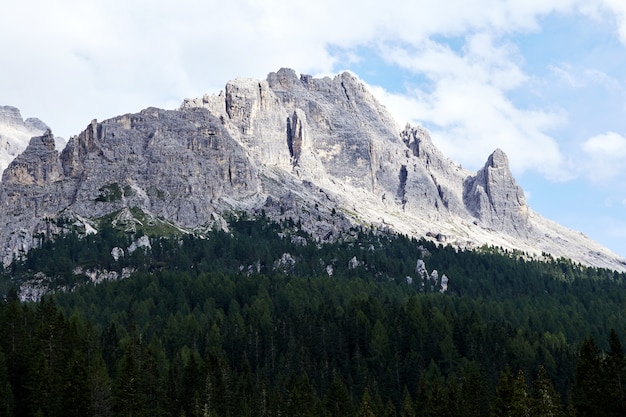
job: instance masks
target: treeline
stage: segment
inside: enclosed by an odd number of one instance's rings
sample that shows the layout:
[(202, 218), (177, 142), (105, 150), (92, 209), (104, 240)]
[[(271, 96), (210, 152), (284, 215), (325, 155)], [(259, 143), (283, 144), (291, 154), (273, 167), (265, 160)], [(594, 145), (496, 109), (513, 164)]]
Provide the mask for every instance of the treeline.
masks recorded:
[[(215, 232), (207, 238), (150, 239), (152, 248), (115, 260), (110, 256), (112, 247), (126, 247), (137, 238), (107, 230), (97, 238), (68, 235), (33, 252), (28, 259), (4, 272), (5, 279), (24, 279), (37, 272), (61, 276), (68, 290), (36, 303), (19, 303), (12, 292), (0, 307), (0, 406), (1, 416), (120, 416), (281, 415), (350, 416), (625, 415), (623, 406), (625, 374), (623, 352), (618, 335), (625, 331), (621, 316), (625, 300), (623, 275), (556, 260), (546, 263), (526, 260), (522, 254), (495, 251), (461, 252), (427, 242), (357, 230), (343, 240), (325, 244), (314, 243), (293, 224), (282, 225), (245, 219), (232, 223), (230, 233)], [(137, 272), (129, 279), (95, 285), (77, 283), (72, 269), (97, 266), (111, 270), (132, 266)], [(449, 290), (444, 293), (432, 270), (449, 277)], [(429, 270), (428, 279), (421, 279), (415, 268), (420, 258)]]
[[(379, 300), (380, 286), (353, 282), (346, 286), (315, 282), (249, 277), (201, 276), (182, 280), (182, 295), (175, 288), (180, 277), (163, 275), (156, 283), (147, 275), (131, 281), (146, 285), (147, 295), (124, 294), (125, 286), (94, 294), (103, 297), (130, 297), (126, 312), (111, 311), (102, 315), (120, 318), (123, 328), (114, 320), (104, 327), (86, 322), (82, 315), (95, 315), (110, 302), (77, 306), (69, 319), (50, 298), (35, 304), (22, 304), (13, 298), (0, 306), (0, 401), (2, 416), (223, 416), (238, 415), (261, 416), (463, 416), (512, 415), (623, 416), (626, 370), (622, 345), (615, 331), (610, 333), (610, 350), (602, 352), (593, 338), (586, 338), (579, 349), (552, 335), (522, 334), (505, 323), (489, 323), (470, 312), (464, 312), (439, 303), (444, 295), (414, 295), (399, 303), (386, 296)], [(204, 298), (198, 284), (217, 296), (196, 304), (191, 300)], [(166, 317), (158, 313), (169, 305), (172, 312)], [(565, 381), (565, 396), (555, 387)]]

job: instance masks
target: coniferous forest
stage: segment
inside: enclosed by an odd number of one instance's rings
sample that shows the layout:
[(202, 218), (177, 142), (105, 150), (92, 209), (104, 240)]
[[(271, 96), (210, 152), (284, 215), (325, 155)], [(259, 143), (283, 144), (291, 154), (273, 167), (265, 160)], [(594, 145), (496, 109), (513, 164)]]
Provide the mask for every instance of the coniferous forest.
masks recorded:
[[(39, 416), (219, 416), (626, 416), (626, 360), (621, 339), (626, 333), (626, 276), (612, 271), (584, 267), (562, 259), (533, 260), (524, 254), (491, 248), (469, 251), (358, 228), (330, 243), (315, 242), (290, 221), (281, 224), (243, 217), (231, 219), (229, 232), (215, 231), (205, 235), (149, 236), (150, 248), (127, 251), (116, 259), (111, 255), (113, 248), (128, 248), (143, 232), (127, 233), (104, 226), (97, 235), (68, 234), (49, 241), (0, 273), (0, 289), (5, 295), (0, 303), (0, 416), (14, 417)], [(16, 287), (37, 277), (49, 277), (57, 290), (36, 302), (19, 302)], [(94, 283), (76, 271), (133, 271), (128, 278)]]

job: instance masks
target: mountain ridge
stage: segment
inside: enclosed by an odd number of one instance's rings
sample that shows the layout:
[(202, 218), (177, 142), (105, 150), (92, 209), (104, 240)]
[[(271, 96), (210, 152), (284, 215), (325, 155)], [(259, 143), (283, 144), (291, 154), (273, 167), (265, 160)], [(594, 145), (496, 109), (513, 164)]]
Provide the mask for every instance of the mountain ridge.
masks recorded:
[(0, 106), (0, 173), (4, 170), (17, 155), (24, 151), (31, 137), (43, 134), (48, 129), (47, 125), (37, 118), (28, 118), (24, 120), (18, 108), (11, 106)]
[(0, 189), (0, 203), (5, 208), (0, 216), (0, 246), (4, 264), (36, 247), (44, 237), (60, 233), (53, 220), (63, 213), (73, 213), (83, 218), (98, 218), (126, 207), (135, 207), (189, 230), (223, 222), (222, 215), (229, 211), (262, 212), (276, 219), (295, 218), (317, 239), (329, 238), (353, 224), (398, 232), (417, 237), (425, 236), (463, 248), (475, 248), (486, 244), (526, 252), (536, 257), (548, 253), (588, 265), (626, 271), (625, 261), (589, 238), (541, 217), (527, 206), (523, 191), (511, 175), (506, 154), (498, 148), (489, 156), (484, 167), (476, 172), (465, 170), (444, 156), (434, 145), (426, 129), (408, 125), (402, 130), (356, 76), (346, 72), (333, 77), (317, 78), (284, 69), (269, 74), (266, 80), (237, 79), (228, 83), (220, 94), (185, 100), (177, 111), (149, 108), (135, 114), (127, 114), (100, 122), (92, 121), (82, 133), (71, 138), (61, 153), (54, 149), (52, 132), (32, 138), (26, 150), (12, 161), (3, 174)]

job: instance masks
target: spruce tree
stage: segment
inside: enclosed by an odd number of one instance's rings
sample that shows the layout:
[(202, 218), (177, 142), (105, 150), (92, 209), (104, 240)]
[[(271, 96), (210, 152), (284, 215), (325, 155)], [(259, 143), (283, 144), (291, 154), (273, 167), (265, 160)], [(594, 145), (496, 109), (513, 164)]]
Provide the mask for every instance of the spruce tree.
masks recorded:
[(528, 390), (528, 386), (524, 372), (520, 369), (516, 378), (513, 384), (513, 391), (511, 407), (511, 417), (531, 417), (531, 410), (532, 402)]
[(371, 396), (368, 388), (366, 387), (364, 391), (359, 409), (358, 417), (376, 417), (374, 409), (374, 402)]
[(490, 417), (507, 417), (512, 415), (514, 390), (514, 381), (512, 372), (510, 368), (506, 367), (499, 377), (496, 388), (496, 395), (491, 406)]
[(607, 417), (617, 417), (626, 416), (626, 400), (625, 396), (626, 384), (626, 360), (621, 342), (614, 329), (611, 329), (609, 340), (609, 349), (603, 361), (603, 392), (607, 398), (605, 398)]
[(602, 384), (601, 363), (600, 351), (594, 339), (588, 336), (582, 343), (578, 355), (575, 372), (575, 381), (572, 393), (576, 417), (587, 417), (604, 416), (608, 404), (604, 403), (603, 398), (605, 398)]
[(532, 407), (532, 417), (558, 417), (563, 416), (563, 413), (559, 396), (554, 387), (551, 381), (548, 377), (545, 368), (541, 365), (537, 377), (533, 382), (534, 396)]
[(8, 377), (8, 373), (5, 364), (5, 357), (0, 348), (0, 415), (9, 417), (13, 416), (14, 405), (14, 401), (12, 387)]
[(402, 406), (401, 405), (400, 417), (417, 417), (414, 409), (413, 401), (409, 392), (407, 388), (405, 387), (403, 395)]
[(332, 383), (328, 390), (324, 399), (324, 406), (326, 413), (330, 416), (351, 416), (353, 413), (353, 409), (348, 391), (339, 376), (335, 375)]

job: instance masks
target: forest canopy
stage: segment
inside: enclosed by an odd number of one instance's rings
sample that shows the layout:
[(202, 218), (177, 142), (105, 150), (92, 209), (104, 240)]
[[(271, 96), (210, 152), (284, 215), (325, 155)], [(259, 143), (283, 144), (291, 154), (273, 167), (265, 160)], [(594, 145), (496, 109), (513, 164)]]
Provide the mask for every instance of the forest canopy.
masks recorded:
[[(108, 227), (91, 236), (68, 234), (49, 241), (1, 273), (0, 287), (6, 294), (0, 308), (0, 416), (189, 416), (274, 415), (349, 416), (626, 415), (626, 362), (619, 335), (626, 335), (624, 274), (586, 267), (561, 259), (533, 260), (525, 254), (490, 248), (471, 252), (359, 228), (332, 242), (316, 242), (293, 222), (278, 223), (244, 217), (231, 220), (229, 232), (214, 231), (204, 236), (147, 236), (150, 245), (127, 251), (144, 233), (129, 234)], [(15, 288), (44, 278), (56, 291), (37, 302), (20, 302)], [(128, 278), (93, 282), (76, 271), (116, 272), (131, 271)]]

